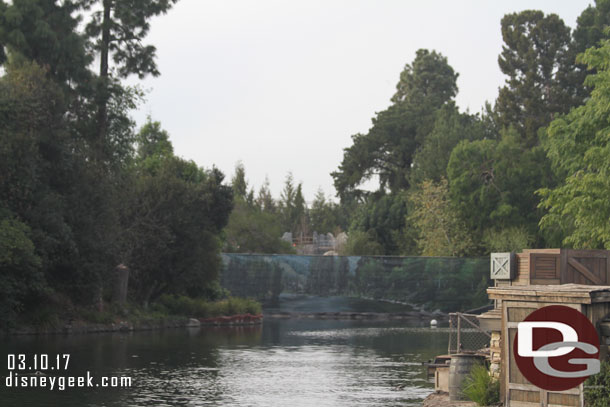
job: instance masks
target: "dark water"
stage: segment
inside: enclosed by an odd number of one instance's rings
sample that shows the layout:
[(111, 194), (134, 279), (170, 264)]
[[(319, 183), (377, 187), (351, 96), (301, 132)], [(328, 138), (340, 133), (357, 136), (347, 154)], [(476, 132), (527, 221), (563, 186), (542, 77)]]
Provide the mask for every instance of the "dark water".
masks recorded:
[[(186, 329), (118, 334), (3, 338), (0, 342), (0, 350), (4, 360), (1, 375), (7, 376), (7, 354), (23, 353), (31, 360), (34, 354), (49, 354), (54, 364), (56, 354), (70, 353), (69, 369), (60, 375), (80, 376), (90, 371), (95, 380), (101, 376), (128, 376), (132, 378), (132, 387), (127, 389), (97, 388), (67, 388), (63, 391), (25, 388), (7, 388), (4, 376), (0, 385), (0, 406), (204, 406), (419, 406), (423, 398), (432, 391), (432, 385), (426, 381), (424, 370), (420, 363), (446, 351), (448, 335), (445, 329), (409, 326), (402, 322), (341, 321), (304, 319), (282, 320), (266, 319), (262, 327)], [(370, 305), (367, 311), (378, 311)], [(51, 377), (58, 372), (48, 372)]]

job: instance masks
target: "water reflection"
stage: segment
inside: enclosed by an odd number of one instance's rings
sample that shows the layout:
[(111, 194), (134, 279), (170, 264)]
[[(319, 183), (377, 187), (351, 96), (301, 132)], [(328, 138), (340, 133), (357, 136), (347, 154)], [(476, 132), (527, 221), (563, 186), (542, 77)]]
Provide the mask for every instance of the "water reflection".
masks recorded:
[(295, 320), (266, 320), (263, 327), (182, 329), (124, 334), (7, 338), (0, 343), (1, 354), (14, 353), (71, 353), (68, 375), (83, 375), (88, 369), (94, 376), (126, 375), (132, 377), (133, 387), (129, 389), (69, 389), (63, 392), (27, 389), (8, 389), (2, 386), (0, 405), (41, 406), (202, 406), (207, 405), (240, 406), (416, 406), (432, 390), (419, 363), (447, 350), (447, 330), (407, 326), (402, 322), (341, 321), (299, 319)]

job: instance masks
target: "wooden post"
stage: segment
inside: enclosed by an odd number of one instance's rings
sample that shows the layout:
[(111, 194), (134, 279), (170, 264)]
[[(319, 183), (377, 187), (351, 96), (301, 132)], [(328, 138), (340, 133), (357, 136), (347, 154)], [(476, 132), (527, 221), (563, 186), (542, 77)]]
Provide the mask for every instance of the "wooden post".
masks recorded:
[(117, 272), (116, 281), (115, 294), (114, 298), (117, 303), (124, 305), (126, 302), (128, 286), (129, 272), (129, 268), (123, 264), (119, 264), (116, 268), (116, 274)]
[(449, 316), (450, 328), (449, 332), (448, 351), (448, 355), (450, 355), (452, 354), (451, 349), (451, 345), (453, 337), (453, 321), (451, 313)]
[(456, 348), (457, 353), (461, 353), (461, 320), (462, 316), (461, 313), (457, 313), (457, 341)]

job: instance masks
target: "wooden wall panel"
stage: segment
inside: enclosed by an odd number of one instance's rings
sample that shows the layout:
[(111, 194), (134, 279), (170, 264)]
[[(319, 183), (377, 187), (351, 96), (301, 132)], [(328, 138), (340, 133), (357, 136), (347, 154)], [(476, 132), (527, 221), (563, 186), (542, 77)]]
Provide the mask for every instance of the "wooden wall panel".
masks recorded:
[(516, 255), (517, 261), (517, 276), (513, 281), (513, 285), (529, 285), (530, 281), (529, 268), (529, 254), (523, 253), (519, 253)]
[(508, 328), (509, 336), (508, 349), (510, 353), (508, 354), (509, 364), (509, 383), (524, 384), (531, 384), (521, 373), (516, 363), (515, 359), (512, 355), (512, 350), (514, 345), (514, 341), (516, 333), (516, 328)]
[(602, 250), (576, 250), (566, 249), (561, 251), (561, 283), (564, 284), (570, 283), (590, 285), (606, 285), (610, 284), (610, 251)]
[(555, 405), (571, 407), (580, 407), (580, 396), (572, 394), (552, 393), (548, 393), (548, 405)]
[(529, 266), (530, 264), (530, 284), (560, 284), (561, 268), (560, 254), (548, 253), (530, 253)]
[(534, 403), (540, 403), (540, 391), (528, 391), (512, 389), (510, 391), (510, 397), (511, 401), (518, 401)]
[(521, 322), (531, 313), (537, 309), (535, 308), (510, 307), (509, 308), (508, 306), (507, 311), (508, 322)]

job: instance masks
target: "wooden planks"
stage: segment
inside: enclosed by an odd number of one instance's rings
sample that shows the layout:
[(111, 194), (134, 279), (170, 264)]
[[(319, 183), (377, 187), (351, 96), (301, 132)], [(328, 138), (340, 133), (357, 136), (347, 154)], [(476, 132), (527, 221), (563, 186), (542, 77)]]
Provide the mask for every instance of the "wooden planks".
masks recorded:
[(599, 276), (584, 265), (580, 261), (570, 256), (567, 260), (567, 264), (571, 266), (583, 276), (592, 283), (596, 285), (601, 285), (605, 282)]
[(517, 261), (517, 275), (513, 282), (514, 285), (530, 285), (530, 277), (529, 254), (523, 253), (519, 253), (516, 255)]
[(539, 302), (566, 303), (574, 303), (589, 304), (610, 301), (610, 286), (601, 286), (574, 284), (564, 284), (560, 285), (542, 285), (520, 286), (507, 286), (491, 287), (487, 289), (488, 297), (492, 299), (519, 301), (531, 301), (532, 297), (537, 297)]
[(563, 283), (592, 284), (599, 285), (610, 284), (610, 251), (602, 250), (580, 250), (564, 249), (561, 254), (562, 274), (561, 279)]
[(610, 285), (610, 250), (584, 250), (562, 249), (526, 249), (516, 255), (517, 263), (517, 276), (511, 281), (511, 285), (531, 285), (548, 284), (553, 285), (573, 283), (577, 284), (600, 285)]

